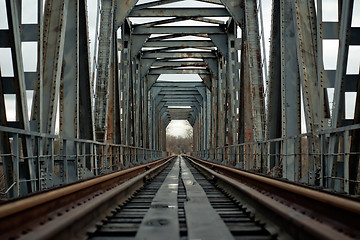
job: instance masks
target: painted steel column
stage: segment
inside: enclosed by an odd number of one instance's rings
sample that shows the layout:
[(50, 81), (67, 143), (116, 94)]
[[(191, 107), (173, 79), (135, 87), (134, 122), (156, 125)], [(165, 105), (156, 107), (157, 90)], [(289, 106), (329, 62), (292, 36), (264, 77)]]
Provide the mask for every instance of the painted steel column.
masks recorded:
[[(332, 117), (332, 128), (336, 128), (341, 126), (345, 110), (345, 100), (344, 96), (345, 92), (345, 87), (346, 71), (348, 59), (349, 47), (351, 38), (351, 34), (349, 34), (351, 29), (351, 23), (353, 8), (353, 1), (343, 1), (342, 3), (341, 10), (339, 36), (339, 46), (336, 72), (335, 83)], [(337, 135), (334, 134), (330, 136), (329, 149), (329, 155), (328, 160), (326, 166), (326, 186), (330, 188), (335, 188), (335, 180), (337, 168), (337, 159), (338, 145), (339, 139)]]
[(37, 29), (38, 37), (37, 42), (38, 40), (37, 63), (37, 77), (35, 86), (33, 100), (32, 105), (31, 120), (36, 122), (36, 127), (31, 130), (41, 132), (41, 121), (42, 123), (41, 117), (43, 106), (43, 99), (42, 101), (43, 95), (43, 75), (44, 61), (43, 63), (44, 42), (41, 40), (45, 37), (43, 36), (44, 24), (44, 16), (42, 13), (44, 0), (38, 0), (37, 4), (38, 16), (37, 21), (38, 19)]
[(117, 53), (117, 40), (116, 31), (114, 31), (111, 36), (112, 40), (111, 42), (112, 46), (110, 47), (109, 64), (109, 70), (107, 79), (108, 91), (106, 97), (107, 103), (106, 126), (104, 134), (104, 141), (108, 143), (115, 143), (117, 135), (116, 128), (116, 120), (118, 117), (116, 114), (117, 100), (119, 96), (116, 93), (116, 88), (118, 79), (117, 75), (118, 70), (117, 66), (118, 64)]
[[(355, 181), (357, 182), (350, 182), (349, 185), (349, 193), (352, 194), (360, 194), (360, 184), (358, 183), (360, 180), (360, 172), (359, 168), (360, 162), (359, 155), (353, 154), (352, 153), (349, 157), (349, 180)], [(360, 138), (360, 130), (358, 129), (354, 130), (351, 136), (351, 140), (350, 151), (351, 153), (358, 152), (360, 151), (360, 144), (359, 146)], [(360, 124), (360, 71), (359, 73), (357, 91), (356, 103), (355, 107), (354, 120), (353, 124)]]
[[(295, 136), (301, 133), (301, 111), (300, 104), (301, 106), (300, 93), (300, 80), (296, 46), (294, 43), (296, 40), (296, 36), (292, 33), (296, 32), (294, 15), (293, 11), (296, 11), (291, 4), (292, 0), (283, 0), (281, 3), (281, 40), (280, 38), (281, 46), (281, 85), (282, 107), (282, 137), (286, 138), (291, 136)], [(297, 180), (299, 171), (298, 167), (299, 157), (295, 155), (300, 149), (299, 144), (296, 144), (297, 139), (285, 139), (284, 141), (283, 152), (284, 158), (282, 163), (283, 177), (292, 181)]]
[(79, 128), (79, 138), (84, 139), (95, 140), (94, 124), (93, 111), (93, 88), (91, 76), (90, 71), (90, 54), (88, 26), (87, 15), (87, 3), (83, 0), (79, 0), (79, 37), (80, 35), (79, 44), (79, 73), (80, 71), (79, 82), (81, 87), (79, 93), (79, 106), (80, 110), (79, 115), (79, 119), (86, 119), (86, 121), (81, 121)]
[[(207, 111), (206, 112), (206, 119), (207, 133), (206, 131), (207, 138), (206, 149), (209, 150), (212, 148), (211, 143), (212, 145), (211, 136), (212, 138), (211, 133), (212, 129), (211, 125), (212, 109), (212, 97), (211, 92), (207, 87), (206, 89), (206, 93), (207, 97), (206, 106)], [(209, 155), (208, 158), (210, 157)]]
[(130, 136), (131, 131), (130, 124), (131, 117), (130, 106), (130, 81), (131, 71), (130, 66), (131, 68), (130, 51), (130, 31), (129, 27), (126, 22), (125, 24), (124, 22), (122, 29), (122, 34), (123, 48), (121, 62), (122, 60), (123, 92), (123, 102), (124, 100), (123, 114), (124, 122), (123, 120), (124, 129), (123, 133), (124, 137), (123, 136), (124, 141), (123, 144), (128, 145), (130, 145), (131, 141)]
[[(319, 104), (318, 108), (319, 120), (319, 130), (324, 130), (330, 128), (330, 122), (331, 124), (330, 115), (330, 107), (328, 99), (327, 88), (334, 88), (334, 76), (337, 70), (324, 70), (324, 64), (323, 57), (324, 55), (323, 42), (326, 38), (331, 39), (339, 39), (338, 33), (339, 25), (337, 22), (325, 22), (322, 20), (323, 16), (322, 11), (317, 11), (316, 15), (317, 21), (317, 43), (316, 41), (317, 49), (317, 77), (318, 83), (317, 83), (319, 95), (319, 99), (322, 104)], [(317, 0), (317, 9), (323, 9), (323, 0)]]
[[(19, 114), (19, 127), (26, 131), (30, 131), (30, 123), (28, 117), (28, 112), (26, 90), (25, 78), (22, 58), (21, 43), (19, 23), (20, 18), (17, 1), (6, 0), (6, 6), (7, 18), (9, 29), (9, 41), (10, 41), (14, 78), (14, 91), (16, 95), (16, 106), (18, 111), (17, 114)], [(23, 149), (23, 153), (24, 157), (30, 157), (29, 159), (24, 160), (27, 166), (26, 173), (27, 177), (33, 181), (27, 182), (27, 192), (33, 192), (37, 190), (36, 188), (35, 180), (37, 177), (35, 163), (33, 159), (31, 158), (33, 155), (33, 148), (32, 144), (31, 139), (27, 137), (23, 137), (22, 140)], [(20, 187), (19, 183), (17, 182), (18, 187)]]
[[(3, 168), (3, 172), (5, 176), (5, 186), (6, 190), (9, 189), (16, 180), (14, 177), (14, 169), (12, 160), (10, 154), (11, 156), (11, 147), (10, 143), (9, 134), (5, 132), (0, 131), (0, 154), (8, 154), (8, 156), (2, 156)], [(5, 102), (3, 88), (4, 83), (2, 78), (1, 75), (1, 68), (0, 71), (0, 126), (7, 126), (7, 120), (6, 115)], [(16, 196), (16, 194), (14, 190), (10, 190), (7, 194), (7, 198), (12, 198)]]
[(62, 0), (58, 1), (52, 0), (48, 0), (46, 3), (44, 17), (44, 69), (43, 80), (42, 91), (43, 101), (40, 128), (40, 132), (54, 134), (55, 132), (55, 126), (57, 109), (59, 97), (60, 81), (62, 70), (63, 57), (66, 25), (67, 20), (68, 0)]
[(108, 110), (108, 96), (110, 84), (107, 83), (114, 79), (110, 79), (111, 69), (110, 71), (112, 46), (114, 26), (114, 0), (102, 0), (101, 9), (100, 33), (99, 38), (98, 61), (97, 72), (96, 87), (95, 110), (95, 124), (96, 140), (101, 141), (106, 141), (107, 120)]
[[(218, 96), (219, 76), (214, 75), (214, 77), (212, 79), (212, 84), (211, 91), (212, 95), (211, 96), (211, 106), (212, 104), (211, 111), (211, 121), (212, 119), (211, 126), (211, 148), (215, 150), (218, 145), (217, 141), (218, 137), (218, 111), (219, 106), (218, 103)], [(193, 134), (195, 135), (195, 131)], [(213, 156), (214, 158), (216, 157), (214, 156)]]
[(245, 12), (245, 28), (243, 31), (243, 35), (246, 35), (246, 40), (244, 43), (248, 51), (247, 60), (247, 64), (249, 64), (249, 71), (250, 81), (251, 87), (250, 88), (252, 95), (252, 111), (254, 123), (255, 136), (255, 140), (259, 141), (264, 140), (264, 95), (264, 88), (263, 84), (261, 62), (257, 60), (261, 57), (259, 35), (257, 11), (257, 7), (256, 0), (244, 0)]
[(218, 81), (218, 85), (217, 89), (218, 93), (218, 123), (217, 144), (218, 147), (223, 147), (225, 144), (225, 130), (226, 132), (225, 125), (225, 113), (226, 115), (225, 108), (225, 103), (226, 105), (225, 99), (226, 95), (226, 91), (225, 70), (226, 72), (225, 65), (225, 57), (221, 56), (220, 55), (218, 65), (219, 71), (218, 69), (219, 74)]
[[(59, 134), (62, 136), (72, 138), (79, 138), (79, 104), (79, 79), (80, 75), (79, 68), (79, 18), (78, 14), (79, 10), (79, 6), (78, 1), (71, 1), (68, 8), (65, 32), (63, 66), (63, 71), (60, 84), (60, 96), (59, 113), (60, 111)], [(72, 144), (68, 144), (66, 152), (70, 155), (76, 154), (76, 150)]]
[[(282, 12), (280, 7), (281, 3), (277, 0), (273, 0), (272, 17), (272, 25), (270, 45), (269, 77), (269, 82), (267, 92), (267, 112), (266, 127), (266, 140), (280, 138), (282, 137), (282, 84), (281, 77), (282, 73), (281, 62), (282, 51), (278, 51), (281, 49), (282, 37), (282, 33), (283, 31), (281, 26), (283, 25), (282, 20), (281, 14)], [(270, 148), (268, 154), (272, 154), (271, 155), (267, 163), (268, 170), (272, 170), (276, 164), (276, 154), (279, 154), (281, 150), (279, 144), (274, 143), (270, 143)]]
[[(247, 35), (243, 34), (242, 42), (243, 40), (241, 55), (241, 66), (240, 89), (240, 118), (239, 116), (240, 122), (240, 127), (239, 142), (243, 143), (254, 142), (254, 124), (252, 110), (253, 105), (251, 89), (250, 74), (249, 66), (247, 60), (249, 54), (248, 49), (244, 44), (247, 40)], [(245, 169), (249, 170), (255, 168), (255, 160), (252, 156), (253, 152), (247, 146), (243, 148), (244, 163)]]
[[(296, 41), (297, 49), (297, 56), (299, 67), (300, 81), (301, 83), (305, 117), (308, 132), (317, 132), (321, 130), (321, 113), (319, 113), (319, 106), (321, 106), (320, 92), (323, 90), (318, 87), (317, 49), (316, 38), (317, 38), (316, 25), (316, 13), (314, 0), (304, 1), (295, 0), (293, 4), (295, 24), (294, 28), (297, 29)], [(311, 158), (314, 163), (311, 164), (313, 169), (309, 172), (311, 182), (315, 183), (315, 171), (320, 170), (320, 159), (318, 155)], [(315, 153), (319, 153), (320, 147), (318, 136), (314, 136), (312, 140), (312, 148)], [(299, 166), (299, 175), (301, 175), (301, 160), (298, 158)], [(298, 176), (296, 180), (300, 180), (300, 176)], [(296, 150), (300, 150), (300, 146), (299, 148)]]

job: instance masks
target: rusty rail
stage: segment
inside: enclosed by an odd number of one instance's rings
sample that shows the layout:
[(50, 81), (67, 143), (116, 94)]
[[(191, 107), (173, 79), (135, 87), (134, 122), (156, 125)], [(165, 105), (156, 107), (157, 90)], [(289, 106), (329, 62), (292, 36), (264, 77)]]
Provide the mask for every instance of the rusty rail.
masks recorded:
[(360, 239), (360, 202), (354, 199), (326, 192), (325, 191), (303, 186), (290, 182), (276, 179), (232, 168), (195, 158), (190, 156), (186, 156), (194, 165), (221, 188), (236, 199), (240, 199), (255, 210), (260, 220), (270, 221), (276, 223), (280, 228), (285, 229), (287, 234), (297, 239)]
[(134, 193), (142, 187), (147, 180), (152, 178), (167, 166), (167, 165), (174, 157), (169, 157), (151, 163), (98, 177), (78, 183), (76, 183), (45, 192), (41, 192), (18, 200), (10, 201), (0, 205), (0, 239), (77, 239), (86, 237), (86, 231), (91, 231), (90, 227), (94, 228), (99, 220), (106, 215), (111, 207), (121, 204), (128, 200)]

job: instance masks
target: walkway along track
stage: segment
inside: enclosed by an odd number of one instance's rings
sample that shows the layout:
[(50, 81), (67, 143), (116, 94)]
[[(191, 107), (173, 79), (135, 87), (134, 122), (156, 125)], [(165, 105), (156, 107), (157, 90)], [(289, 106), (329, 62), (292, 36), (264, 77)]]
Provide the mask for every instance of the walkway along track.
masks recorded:
[[(0, 238), (45, 239), (55, 238), (62, 239), (90, 238), (95, 240), (106, 239), (251, 239), (282, 239), (286, 238), (305, 239), (360, 239), (360, 203), (352, 200), (288, 183), (207, 162), (187, 156), (175, 158), (169, 158), (146, 165), (111, 174), (7, 203), (0, 206)], [(149, 179), (154, 179), (146, 185)]]

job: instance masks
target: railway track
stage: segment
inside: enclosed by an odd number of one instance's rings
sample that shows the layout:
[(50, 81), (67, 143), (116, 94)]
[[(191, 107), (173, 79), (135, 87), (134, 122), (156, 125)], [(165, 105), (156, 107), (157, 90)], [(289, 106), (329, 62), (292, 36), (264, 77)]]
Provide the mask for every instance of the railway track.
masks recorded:
[[(95, 179), (81, 183), (90, 188), (80, 187), (76, 184), (55, 190), (4, 204), (0, 206), (0, 239), (92, 239), (96, 240), (115, 239), (360, 239), (360, 206), (359, 202), (292, 184), (214, 164), (186, 156), (180, 156), (175, 158), (171, 158), (106, 176), (107, 180)], [(43, 194), (47, 194), (47, 203)], [(55, 195), (58, 197), (49, 199)]]

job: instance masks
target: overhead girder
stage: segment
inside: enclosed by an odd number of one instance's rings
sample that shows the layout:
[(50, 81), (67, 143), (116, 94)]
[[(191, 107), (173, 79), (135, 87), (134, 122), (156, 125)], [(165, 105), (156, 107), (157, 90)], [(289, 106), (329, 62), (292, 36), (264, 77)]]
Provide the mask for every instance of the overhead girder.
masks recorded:
[(131, 40), (131, 53), (133, 57), (137, 56), (137, 55), (141, 50), (141, 49), (147, 40), (149, 39), (150, 35), (151, 34), (142, 33), (144, 34), (136, 34), (136, 35), (132, 33)]
[(223, 34), (210, 34), (208, 35), (212, 41), (221, 53), (223, 56), (227, 56), (228, 52), (228, 46), (227, 35)]
[(175, 96), (180, 95), (184, 95), (188, 96), (189, 95), (196, 96), (201, 94), (196, 90), (184, 90), (178, 89), (180, 90), (163, 90), (158, 94), (160, 95), (164, 95), (168, 97), (168, 95)]
[[(178, 2), (180, 1), (178, 0), (161, 0), (163, 1), (158, 1), (150, 2), (142, 4), (136, 5), (134, 8), (134, 10), (139, 10), (147, 8), (154, 7), (162, 5), (167, 4)], [(218, 0), (199, 0), (200, 2), (204, 2), (214, 4), (221, 5), (221, 2)]]
[(182, 37), (189, 36), (202, 38), (202, 40), (208, 40), (209, 38), (210, 37), (206, 34), (165, 34), (158, 36), (157, 35), (149, 37), (149, 42), (160, 41), (172, 41), (172, 39)]
[(176, 68), (170, 69), (163, 69), (151, 68), (148, 74), (151, 75), (168, 74), (198, 74), (207, 75), (211, 73), (206, 69), (191, 69), (187, 68), (181, 69)]
[(150, 9), (140, 9), (142, 10), (133, 9), (128, 16), (129, 17), (171, 17), (175, 16), (180, 17), (230, 17), (230, 15), (228, 11), (224, 8), (152, 8)]
[(207, 58), (216, 58), (216, 56), (214, 53), (210, 52), (205, 52), (197, 51), (199, 52), (193, 51), (195, 52), (170, 52), (150, 53), (146, 53), (148, 52), (143, 53), (142, 57), (143, 59), (147, 58), (158, 59), (173, 59), (192, 58), (202, 58), (200, 59)]
[(116, 0), (104, 0), (107, 1), (113, 1), (115, 5), (113, 6), (116, 7), (112, 10), (115, 10), (115, 20), (117, 27), (119, 27), (124, 23), (125, 19), (125, 18), (129, 16), (129, 14), (134, 7), (138, 1), (139, 0), (126, 0), (125, 2)]
[(188, 88), (201, 87), (205, 87), (205, 84), (202, 82), (189, 82), (191, 81), (177, 82), (161, 81), (154, 83), (153, 87), (171, 88)]
[(223, 28), (219, 26), (168, 26), (170, 27), (164, 26), (146, 27), (140, 26), (136, 26), (138, 27), (135, 27), (132, 33), (136, 35), (141, 34), (194, 34), (224, 34), (225, 32)]
[(220, 0), (223, 4), (232, 17), (236, 22), (239, 26), (243, 27), (244, 21), (245, 12), (244, 9), (244, 5), (245, 5), (247, 1), (245, 0), (245, 2), (244, 4), (244, 0)]
[(188, 95), (184, 94), (182, 95), (177, 95), (173, 96), (165, 95), (159, 95), (159, 97), (162, 96), (164, 96), (162, 100), (163, 101), (194, 101), (194, 100), (199, 102), (200, 103), (203, 101), (199, 101), (197, 97), (196, 96), (202, 97), (201, 96), (200, 94), (196, 95)]
[[(162, 67), (160, 68), (168, 67), (178, 67), (176, 68), (183, 67), (206, 67), (208, 66), (208, 62), (206, 61), (202, 62), (204, 61), (154, 61), (152, 65), (150, 66), (155, 67)], [(161, 69), (159, 68), (153, 68), (156, 69)], [(216, 62), (215, 59), (214, 61)]]
[(207, 47), (213, 47), (215, 46), (213, 42), (208, 40), (188, 40), (180, 41), (176, 40), (168, 41), (150, 41), (152, 40), (148, 41), (142, 46), (145, 47), (175, 47), (182, 48), (180, 47), (186, 48)]

